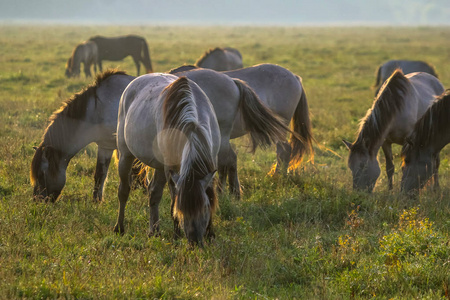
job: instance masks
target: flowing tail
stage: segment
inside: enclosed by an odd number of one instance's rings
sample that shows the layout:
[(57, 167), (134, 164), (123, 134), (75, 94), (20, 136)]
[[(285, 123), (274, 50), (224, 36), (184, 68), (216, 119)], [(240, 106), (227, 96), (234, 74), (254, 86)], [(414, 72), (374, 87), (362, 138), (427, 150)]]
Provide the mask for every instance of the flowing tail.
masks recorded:
[(252, 143), (252, 152), (254, 152), (258, 145), (263, 147), (271, 145), (273, 143), (284, 141), (286, 138), (286, 132), (292, 132), (285, 124), (282, 119), (265, 106), (260, 100), (256, 93), (243, 81), (238, 79), (233, 79), (240, 91), (240, 108), (247, 133), (249, 132)]
[[(291, 134), (290, 141), (291, 151), (291, 155), (290, 168), (296, 168), (302, 161), (305, 154), (311, 154), (311, 161), (314, 157), (314, 150), (312, 146), (314, 139), (312, 133), (312, 127), (309, 114), (309, 110), (305, 91), (303, 88), (301, 97), (299, 102), (297, 106), (291, 122), (291, 130), (296, 134)], [(300, 78), (297, 79), (301, 82)]]
[(149, 53), (148, 46), (145, 40), (143, 38), (142, 42), (141, 57), (143, 63), (146, 68), (146, 72), (148, 73), (152, 73), (153, 72), (152, 65)]

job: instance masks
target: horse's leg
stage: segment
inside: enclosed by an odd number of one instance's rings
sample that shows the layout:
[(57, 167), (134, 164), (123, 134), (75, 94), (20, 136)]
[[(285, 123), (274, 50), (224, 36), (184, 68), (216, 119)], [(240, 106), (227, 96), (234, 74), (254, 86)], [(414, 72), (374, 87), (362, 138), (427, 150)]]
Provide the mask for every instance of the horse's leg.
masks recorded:
[(237, 156), (233, 149), (231, 148), (230, 147), (229, 156), (230, 160), (231, 160), (228, 166), (228, 177), (230, 193), (238, 200), (240, 200), (241, 193), (240, 192), (240, 183), (238, 178), (237, 165)]
[(176, 197), (176, 188), (175, 184), (171, 178), (170, 180), (169, 178), (168, 183), (171, 199), (171, 215), (173, 219), (174, 229), (174, 239), (179, 239), (181, 236), (182, 238), (181, 230), (178, 218), (175, 216), (174, 215), (174, 208)]
[(275, 171), (276, 174), (282, 173), (280, 174), (286, 174), (288, 169), (290, 160), (291, 152), (291, 147), (289, 143), (287, 142), (278, 142), (276, 146), (277, 157), (277, 161)]
[(134, 158), (131, 154), (127, 155), (120, 155), (119, 162), (119, 178), (120, 180), (118, 192), (119, 204), (119, 209), (117, 222), (114, 228), (114, 232), (124, 234), (124, 217), (126, 202), (127, 202), (130, 190), (130, 180), (131, 170)]
[(137, 76), (139, 76), (140, 72), (140, 62), (138, 57), (132, 56), (133, 59), (136, 66), (137, 72)]
[(382, 146), (386, 161), (386, 171), (388, 178), (388, 182), (389, 190), (393, 190), (393, 176), (395, 171), (395, 167), (393, 161), (392, 148), (390, 143), (385, 142)]
[(89, 77), (91, 77), (90, 66), (90, 64), (86, 62), (85, 64), (84, 62), (84, 71), (86, 78)]
[(159, 227), (159, 206), (162, 196), (165, 184), (166, 184), (166, 179), (164, 171), (156, 169), (150, 182), (148, 186), (149, 202), (150, 212), (150, 221), (149, 236), (158, 235), (160, 230)]
[(433, 175), (434, 179), (434, 188), (437, 189), (439, 188), (439, 176), (438, 172), (440, 164), (440, 154), (438, 153), (435, 158), (435, 166)]
[(102, 61), (100, 60), (98, 60), (98, 64), (100, 72), (104, 72), (102, 70)]
[(96, 168), (94, 177), (94, 181), (93, 200), (96, 201), (101, 202), (103, 197), (103, 193), (104, 185), (107, 175), (108, 170), (112, 155), (114, 150), (106, 149), (99, 147), (98, 146), (97, 161)]

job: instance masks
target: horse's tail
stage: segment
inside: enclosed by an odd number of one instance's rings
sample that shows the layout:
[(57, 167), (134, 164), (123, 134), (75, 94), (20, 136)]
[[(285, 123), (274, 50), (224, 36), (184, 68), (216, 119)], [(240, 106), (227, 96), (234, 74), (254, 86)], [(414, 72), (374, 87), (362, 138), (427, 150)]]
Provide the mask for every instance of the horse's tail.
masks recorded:
[(148, 46), (145, 40), (143, 39), (142, 38), (141, 53), (141, 58), (143, 63), (146, 68), (146, 72), (148, 73), (152, 73), (153, 72), (152, 65), (149, 53)]
[[(314, 151), (312, 145), (314, 139), (312, 133), (312, 125), (310, 119), (309, 110), (305, 91), (303, 88), (301, 93), (300, 100), (295, 110), (291, 123), (291, 130), (296, 134), (291, 134), (290, 140), (291, 152), (291, 156), (290, 167), (295, 168), (301, 163), (305, 154), (310, 154), (313, 161), (314, 156)], [(297, 75), (297, 77), (301, 85), (301, 80)]]
[(239, 79), (233, 79), (235, 83), (238, 87), (240, 92), (240, 108), (242, 115), (242, 117), (246, 131), (249, 132), (252, 143), (252, 151), (254, 151), (258, 145), (263, 146), (269, 146), (270, 144), (285, 140), (286, 136), (286, 132), (291, 130), (285, 125), (282, 119), (265, 106), (260, 100), (256, 93), (243, 81)]

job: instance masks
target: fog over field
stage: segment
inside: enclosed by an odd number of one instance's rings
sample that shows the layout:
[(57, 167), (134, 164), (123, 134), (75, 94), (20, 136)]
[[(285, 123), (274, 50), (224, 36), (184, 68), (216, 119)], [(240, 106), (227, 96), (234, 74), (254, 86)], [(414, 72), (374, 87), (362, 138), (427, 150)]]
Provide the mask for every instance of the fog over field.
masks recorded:
[(450, 0), (384, 0), (372, 1), (350, 0), (285, 0), (281, 1), (265, 0), (162, 0), (132, 0), (128, 1), (114, 0), (32, 0), (0, 0), (0, 22), (5, 23), (29, 22), (68, 23), (139, 24), (189, 24), (210, 25), (214, 24), (223, 25), (233, 24), (244, 25), (404, 25), (409, 26), (450, 25)]

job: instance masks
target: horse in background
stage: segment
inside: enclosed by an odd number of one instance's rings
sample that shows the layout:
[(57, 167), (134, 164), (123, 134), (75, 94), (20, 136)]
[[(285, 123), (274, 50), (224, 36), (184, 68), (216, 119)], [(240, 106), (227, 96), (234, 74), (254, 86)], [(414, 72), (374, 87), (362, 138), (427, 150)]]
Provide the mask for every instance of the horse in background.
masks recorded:
[(423, 188), (433, 175), (434, 179), (434, 187), (439, 187), (438, 171), (440, 163), (440, 152), (450, 141), (450, 90), (448, 90), (440, 96), (416, 123), (413, 131), (404, 144), (402, 150), (402, 168), (403, 172), (401, 184), (401, 190), (409, 193)]
[(189, 243), (202, 246), (204, 237), (212, 237), (212, 217), (218, 204), (215, 192), (213, 179), (217, 168), (220, 143), (220, 129), (212, 106), (208, 98), (198, 85), (185, 77), (177, 77), (173, 75), (156, 73), (141, 76), (132, 81), (123, 93), (119, 106), (117, 130), (117, 142), (119, 157), (119, 212), (114, 231), (118, 233), (124, 233), (124, 221), (125, 207), (130, 193), (130, 174), (135, 157), (148, 166), (155, 169), (153, 181), (158, 187), (158, 193), (150, 191), (150, 235), (159, 234), (159, 205), (164, 185), (168, 181), (171, 199), (171, 214), (173, 218), (175, 238), (180, 236), (182, 226)]
[(122, 60), (128, 56), (132, 56), (134, 62), (136, 66), (138, 77), (140, 73), (140, 62), (142, 62), (145, 68), (147, 73), (153, 72), (151, 61), (147, 44), (144, 38), (133, 35), (126, 35), (128, 36), (111, 37), (111, 38), (100, 36), (91, 37), (89, 40), (95, 43), (98, 48), (98, 63), (101, 72), (102, 70), (102, 60), (117, 61)]
[(430, 74), (438, 78), (438, 77), (433, 67), (427, 63), (422, 61), (402, 60), (389, 60), (378, 67), (376, 74), (376, 82), (374, 86), (376, 89), (375, 97), (377, 95), (382, 83), (384, 83), (392, 74), (396, 69), (402, 69), (403, 74), (407, 74), (415, 72), (425, 72)]
[(436, 96), (442, 94), (444, 87), (437, 78), (427, 73), (412, 73), (405, 75), (398, 68), (382, 86), (372, 106), (361, 121), (356, 141), (352, 143), (343, 141), (349, 150), (348, 166), (352, 172), (354, 189), (362, 189), (371, 192), (380, 174), (380, 168), (377, 156), (378, 150), (382, 147), (386, 160), (386, 167), (389, 189), (393, 189), (393, 175), (395, 170), (393, 162), (392, 143), (403, 145), (406, 138), (412, 131), (416, 122), (433, 102)]
[(111, 70), (98, 75), (95, 82), (63, 103), (61, 107), (53, 113), (49, 120), (50, 124), (46, 128), (40, 144), (36, 149), (31, 165), (30, 178), (34, 188), (33, 195), (36, 200), (40, 198), (54, 202), (60, 195), (66, 181), (66, 169), (71, 159), (83, 148), (93, 142), (98, 145), (97, 162), (94, 178), (93, 201), (102, 201), (104, 184), (113, 152), (116, 148), (115, 134), (117, 126), (117, 116), (120, 97), (125, 88), (134, 78), (122, 72)]
[(211, 69), (218, 71), (225, 71), (239, 69), (243, 67), (242, 56), (240, 52), (236, 49), (228, 47), (222, 48), (217, 47), (207, 51), (196, 61), (195, 66), (202, 68), (206, 68)]
[(66, 67), (65, 74), (67, 78), (74, 77), (78, 77), (80, 74), (80, 66), (82, 62), (84, 65), (84, 71), (86, 78), (91, 76), (91, 72), (90, 69), (93, 64), (94, 68), (94, 75), (97, 71), (98, 57), (98, 49), (96, 43), (87, 41), (76, 46), (67, 62)]

